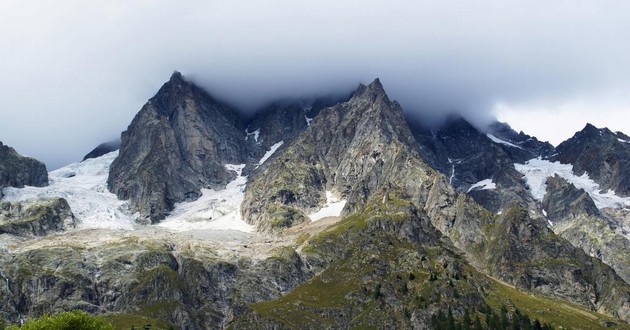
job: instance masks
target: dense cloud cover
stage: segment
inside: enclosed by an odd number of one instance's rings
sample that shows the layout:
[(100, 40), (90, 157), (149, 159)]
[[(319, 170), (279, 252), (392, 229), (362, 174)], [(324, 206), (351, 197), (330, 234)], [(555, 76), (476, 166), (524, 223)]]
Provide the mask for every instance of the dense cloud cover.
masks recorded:
[[(287, 1), (169, 1), (165, 0), (49, 1), (3, 0), (0, 4), (0, 140), (24, 153), (46, 161), (50, 169), (79, 159), (95, 145), (119, 136), (145, 101), (152, 96), (175, 69), (216, 95), (248, 113), (273, 98), (346, 92), (379, 76), (391, 98), (398, 100), (406, 111), (428, 122), (436, 122), (448, 112), (460, 112), (481, 126), (499, 112), (500, 118), (525, 118), (532, 108), (547, 114), (569, 104), (580, 104), (579, 111), (569, 112), (573, 117), (596, 110), (601, 103), (617, 112), (616, 122), (595, 123), (630, 132), (630, 119), (620, 125), (618, 117), (627, 119), (630, 108), (630, 46), (626, 36), (630, 28), (630, 2), (618, 1), (473, 1), (369, 1)], [(537, 123), (512, 123), (523, 130)]]

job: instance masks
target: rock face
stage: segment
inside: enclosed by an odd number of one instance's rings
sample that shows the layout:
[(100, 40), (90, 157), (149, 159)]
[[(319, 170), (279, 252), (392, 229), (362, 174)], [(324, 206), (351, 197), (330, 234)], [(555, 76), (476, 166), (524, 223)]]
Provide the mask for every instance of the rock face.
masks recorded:
[(289, 143), (305, 130), (308, 125), (304, 109), (300, 101), (278, 101), (267, 106), (257, 113), (247, 127), (246, 132), (247, 135), (246, 140), (249, 158), (252, 165), (263, 157), (266, 151), (270, 149), (273, 145), (281, 141), (285, 143)]
[(630, 139), (622, 133), (614, 133), (606, 128), (599, 129), (588, 123), (585, 128), (566, 141), (560, 144), (557, 148), (558, 155), (552, 158), (566, 164), (573, 164), (573, 170), (577, 176), (588, 172), (589, 177), (599, 184), (601, 189), (605, 191), (609, 189), (622, 196), (630, 196), (630, 154)]
[(249, 304), (263, 300), (271, 300), (292, 289), (312, 276), (312, 272), (301, 257), (291, 248), (277, 250), (268, 258), (261, 260), (223, 260), (212, 250), (201, 245), (193, 245), (196, 249), (191, 248), (191, 242), (180, 244), (159, 239), (141, 239), (131, 236), (98, 246), (86, 246), (82, 243), (68, 244), (51, 242), (46, 248), (36, 247), (13, 253), (3, 253), (0, 257), (0, 300), (1, 316), (15, 323), (21, 315), (30, 317), (72, 309), (81, 309), (92, 313), (119, 312), (139, 314), (170, 321), (181, 329), (208, 329), (225, 328), (235, 314), (242, 314)]
[(410, 198), (415, 198), (426, 189), (420, 189), (432, 170), (421, 161), (415, 147), (415, 143), (398, 104), (389, 100), (378, 78), (368, 86), (360, 86), (349, 101), (322, 110), (309, 127), (278, 156), (260, 171), (250, 178), (242, 208), (242, 215), (261, 230), (273, 230), (287, 227), (306, 221), (306, 214), (317, 210), (325, 201), (325, 191), (332, 191), (347, 200), (346, 213), (351, 212), (365, 203), (372, 194), (401, 182), (415, 188)]
[(84, 156), (83, 160), (81, 161), (84, 161), (91, 158), (96, 158), (117, 150), (120, 149), (121, 145), (121, 140), (113, 140), (115, 141), (111, 141), (103, 143), (99, 145), (94, 149)]
[(31, 186), (40, 187), (48, 185), (48, 174), (44, 164), (32, 158), (22, 156), (16, 152), (13, 148), (5, 145), (0, 142), (0, 197), (2, 197), (2, 187), (16, 187), (20, 188), (26, 185)]
[(235, 172), (227, 170), (224, 164), (244, 164), (246, 156), (245, 133), (239, 118), (233, 110), (214, 99), (198, 87), (184, 80), (180, 73), (175, 72), (171, 78), (143, 108), (136, 116), (128, 128), (122, 135), (122, 142), (119, 156), (111, 166), (107, 187), (121, 199), (130, 200), (134, 209), (154, 222), (159, 221), (173, 208), (174, 203), (199, 198), (201, 188), (222, 188), (236, 176)]
[[(522, 181), (522, 175), (515, 170), (514, 163), (524, 158), (530, 159), (536, 149), (529, 149), (504, 140), (508, 144), (494, 142), (487, 134), (476, 128), (461, 117), (452, 117), (444, 123), (442, 127), (433, 130), (414, 125), (414, 135), (419, 144), (422, 156), (429, 164), (447, 177), (449, 185), (453, 186), (456, 190), (468, 193), (479, 203), (495, 213), (512, 204), (516, 203), (524, 205), (533, 204), (531, 197)], [(496, 122), (495, 126), (503, 127), (502, 136), (507, 135), (509, 126), (505, 127)], [(485, 180), (492, 184), (487, 187), (477, 185)], [(510, 136), (518, 134), (512, 131)]]
[(13, 203), (9, 202), (0, 202), (0, 234), (6, 233), (18, 236), (28, 236), (32, 235), (39, 236), (43, 236), (53, 232), (62, 231), (69, 228), (74, 228), (76, 224), (76, 220), (66, 200), (62, 198), (38, 201), (34, 202), (17, 202)]
[(552, 221), (552, 228), (555, 233), (569, 241), (575, 246), (580, 248), (586, 253), (601, 260), (612, 267), (626, 282), (630, 283), (630, 242), (620, 231), (611, 220), (611, 216), (606, 216), (596, 207), (594, 202), (585, 191), (576, 187), (557, 175), (547, 180), (547, 193), (543, 201), (543, 207), (547, 214), (548, 219)]

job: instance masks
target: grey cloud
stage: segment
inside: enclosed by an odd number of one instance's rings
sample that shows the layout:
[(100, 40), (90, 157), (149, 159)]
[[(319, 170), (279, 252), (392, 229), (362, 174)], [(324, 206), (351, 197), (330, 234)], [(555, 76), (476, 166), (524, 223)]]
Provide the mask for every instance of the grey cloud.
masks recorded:
[[(31, 156), (42, 159), (52, 168), (78, 160), (95, 145), (112, 139), (121, 132), (146, 100), (151, 97), (173, 70), (179, 70), (216, 96), (249, 112), (273, 98), (306, 95), (323, 95), (348, 91), (379, 76), (391, 98), (398, 100), (406, 111), (427, 122), (437, 122), (446, 113), (455, 111), (480, 124), (492, 119), (492, 107), (496, 102), (550, 104), (571, 99), (602, 95), (611, 90), (627, 91), (630, 86), (630, 47), (625, 36), (630, 29), (630, 4), (618, 1), (577, 2), (521, 1), (305, 1), (135, 1), (115, 0), (99, 3), (71, 0), (61, 2), (8, 0), (0, 5), (0, 140)], [(628, 97), (620, 97), (618, 103), (630, 106)]]

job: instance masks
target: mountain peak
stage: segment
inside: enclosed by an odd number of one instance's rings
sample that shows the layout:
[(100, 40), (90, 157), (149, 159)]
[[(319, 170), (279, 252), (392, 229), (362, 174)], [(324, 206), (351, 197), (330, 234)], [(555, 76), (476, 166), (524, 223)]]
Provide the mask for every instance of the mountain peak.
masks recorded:
[(182, 76), (181, 72), (175, 70), (172, 74), (169, 80), (171, 82), (185, 82), (183, 75)]
[(373, 102), (379, 99), (384, 99), (389, 101), (386, 93), (381, 83), (379, 78), (376, 78), (373, 82), (366, 86), (362, 84), (359, 85), (357, 89), (353, 94), (353, 97), (363, 98), (367, 98)]

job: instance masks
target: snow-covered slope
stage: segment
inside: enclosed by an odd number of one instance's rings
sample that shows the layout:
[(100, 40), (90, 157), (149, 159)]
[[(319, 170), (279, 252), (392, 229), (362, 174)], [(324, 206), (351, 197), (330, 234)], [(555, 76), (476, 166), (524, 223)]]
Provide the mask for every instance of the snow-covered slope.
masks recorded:
[(247, 177), (242, 175), (242, 171), (246, 164), (240, 165), (226, 165), (225, 167), (229, 170), (237, 172), (237, 178), (226, 185), (225, 189), (220, 190), (202, 189), (202, 196), (197, 201), (178, 203), (175, 208), (168, 217), (157, 225), (174, 231), (202, 230), (203, 229), (236, 230), (246, 232), (251, 232), (255, 229), (242, 219), (240, 213), (240, 206), (243, 200), (244, 192), (246, 185)]
[(94, 228), (104, 228), (130, 230), (134, 228), (134, 217), (129, 211), (127, 202), (118, 200), (116, 196), (107, 190), (106, 183), (110, 165), (118, 154), (118, 150), (105, 155), (78, 163), (74, 163), (49, 173), (50, 186), (44, 187), (6, 188), (3, 200), (12, 201), (25, 201), (46, 198), (62, 197), (68, 201), (72, 211), (79, 221), (77, 229)]
[(615, 208), (630, 207), (630, 197), (625, 198), (618, 196), (612, 191), (602, 192), (598, 184), (589, 178), (587, 172), (580, 176), (576, 176), (573, 172), (573, 166), (570, 164), (562, 164), (559, 162), (552, 162), (539, 158), (528, 160), (525, 164), (514, 164), (516, 170), (524, 174), (531, 194), (537, 200), (542, 201), (546, 192), (546, 179), (557, 174), (576, 186), (579, 189), (583, 189), (588, 193), (595, 203), (598, 208), (610, 207)]
[(347, 200), (341, 200), (337, 199), (331, 191), (326, 191), (326, 198), (327, 200), (325, 205), (318, 211), (308, 216), (312, 221), (316, 221), (328, 217), (336, 217), (340, 216), (342, 211), (346, 204)]
[(276, 152), (279, 147), (283, 145), (284, 141), (280, 141), (270, 147), (270, 148), (260, 160), (257, 167), (261, 165), (266, 161)]
[(489, 138), (494, 142), (500, 144), (506, 145), (512, 147), (521, 149), (523, 148), (519, 146), (509, 142), (500, 139), (493, 135), (488, 133), (487, 136)]
[(474, 184), (468, 189), (468, 193), (474, 190), (491, 190), (496, 189), (496, 184), (491, 180), (493, 179), (485, 179)]

